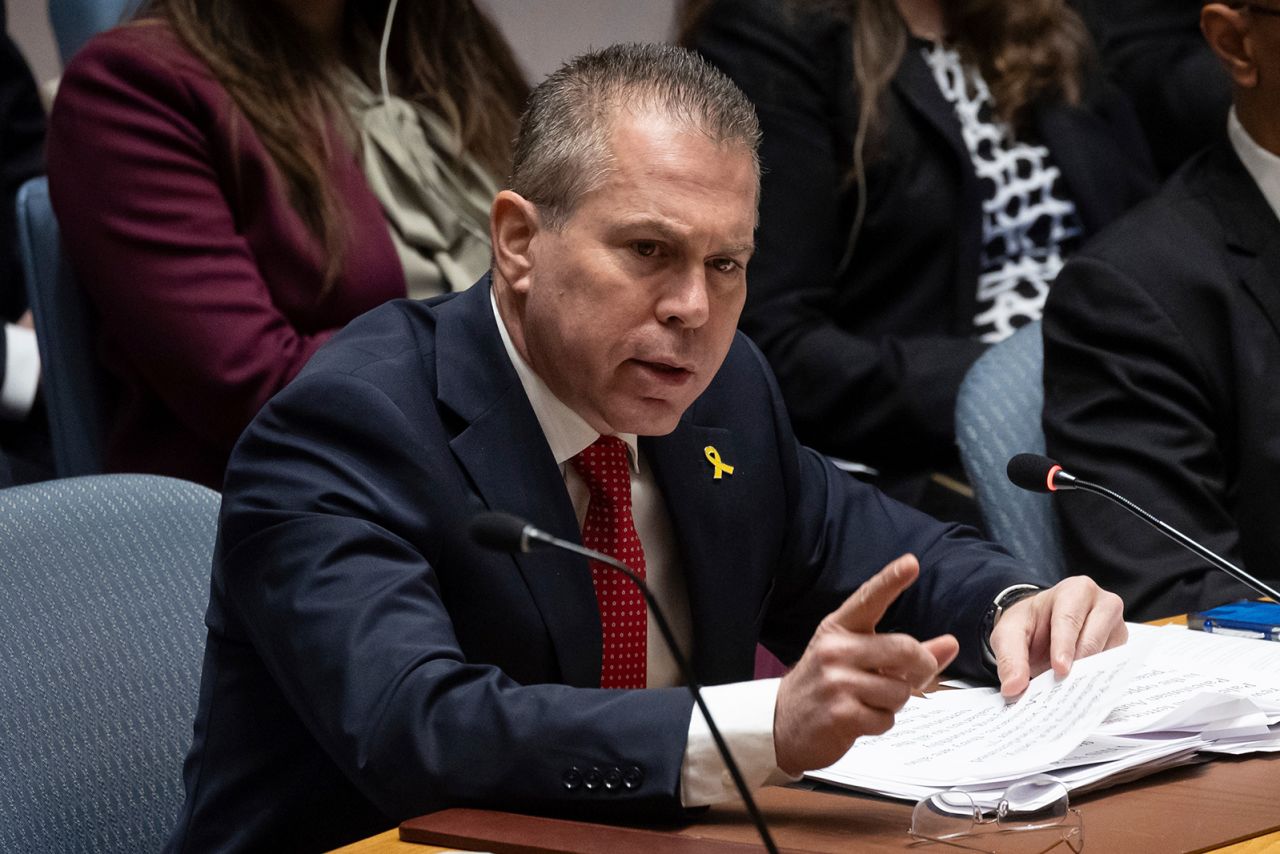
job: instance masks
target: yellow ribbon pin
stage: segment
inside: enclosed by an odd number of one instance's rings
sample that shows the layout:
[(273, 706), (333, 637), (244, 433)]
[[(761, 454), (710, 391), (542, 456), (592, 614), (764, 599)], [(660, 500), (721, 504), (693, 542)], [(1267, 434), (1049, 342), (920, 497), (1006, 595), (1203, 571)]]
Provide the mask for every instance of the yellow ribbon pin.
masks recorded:
[(721, 479), (724, 474), (732, 475), (734, 472), (734, 467), (723, 462), (717, 449), (713, 446), (708, 445), (704, 450), (706, 458), (714, 467), (714, 479)]

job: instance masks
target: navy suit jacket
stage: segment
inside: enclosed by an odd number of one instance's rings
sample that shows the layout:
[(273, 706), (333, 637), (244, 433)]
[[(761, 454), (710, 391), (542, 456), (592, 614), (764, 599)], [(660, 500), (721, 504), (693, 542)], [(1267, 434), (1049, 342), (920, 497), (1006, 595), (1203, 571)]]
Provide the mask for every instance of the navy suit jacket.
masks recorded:
[[(599, 690), (601, 655), (597, 606), (586, 561), (550, 550), (512, 556), (483, 550), (468, 539), (468, 520), (485, 510), (511, 511), (568, 540), (581, 538), (563, 479), (498, 334), (485, 280), (469, 291), (424, 303), (400, 300), (368, 313), (339, 334), (255, 419), (233, 453), (227, 477), (208, 617), (209, 634), (193, 748), (184, 771), (188, 800), (170, 848), (179, 851), (330, 848), (433, 809), (463, 804), (641, 819), (679, 814), (679, 775), (692, 705), (685, 689)], [(786, 660), (798, 658), (818, 621), (889, 560), (908, 550), (920, 556), (924, 573), (881, 623), (922, 636), (954, 631), (963, 644), (959, 669), (982, 674), (980, 622), (997, 591), (1026, 576), (1021, 566), (997, 548), (891, 501), (797, 444), (761, 353), (740, 334), (717, 376), (670, 435), (640, 439), (669, 510), (693, 616), (692, 661), (702, 680), (711, 684), (750, 679), (758, 639)], [(598, 769), (618, 786), (574, 786), (573, 770)], [(735, 472), (717, 481), (703, 452), (711, 444)]]

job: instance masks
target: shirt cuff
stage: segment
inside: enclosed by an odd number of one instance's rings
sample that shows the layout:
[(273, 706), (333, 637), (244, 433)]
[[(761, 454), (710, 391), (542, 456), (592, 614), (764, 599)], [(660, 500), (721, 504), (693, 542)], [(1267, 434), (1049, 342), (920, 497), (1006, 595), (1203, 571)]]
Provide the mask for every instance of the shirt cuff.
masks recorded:
[(0, 386), (0, 416), (10, 420), (21, 420), (29, 414), (34, 404), (40, 376), (40, 361), (35, 334), (32, 330), (12, 324), (5, 324), (5, 347), (6, 353), (3, 382)]
[[(747, 786), (753, 789), (763, 785), (788, 783), (797, 780), (777, 767), (773, 735), (774, 710), (780, 677), (705, 687), (701, 691), (705, 702), (741, 771)], [(704, 806), (737, 798), (738, 794), (731, 775), (723, 761), (700, 709), (695, 705), (690, 722), (688, 739), (681, 771), (681, 802), (685, 808)]]

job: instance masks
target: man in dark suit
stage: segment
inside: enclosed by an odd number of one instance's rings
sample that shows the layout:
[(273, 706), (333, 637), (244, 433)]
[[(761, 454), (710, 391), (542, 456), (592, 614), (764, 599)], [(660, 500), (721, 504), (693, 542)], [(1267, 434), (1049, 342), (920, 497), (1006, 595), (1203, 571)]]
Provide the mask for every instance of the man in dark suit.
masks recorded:
[[(536, 89), (521, 125), (511, 186), (492, 203), (493, 273), (469, 291), (424, 303), (394, 302), (351, 323), (254, 420), (230, 459), (208, 617), (209, 636), (183, 815), (170, 845), (175, 850), (326, 849), (432, 809), (463, 804), (630, 819), (661, 818), (733, 795), (705, 728), (639, 598), (623, 578), (556, 551), (511, 556), (484, 551), (467, 537), (468, 521), (485, 510), (511, 511), (566, 539), (595, 543), (641, 569), (667, 610), (748, 779), (756, 785), (831, 763), (860, 735), (885, 731), (910, 693), (954, 661), (958, 672), (1000, 677), (1006, 693), (1019, 693), (1031, 674), (1124, 641), (1118, 599), (1082, 577), (1043, 591), (1025, 589), (1023, 567), (993, 546), (887, 499), (796, 443), (765, 360), (736, 330), (755, 225), (758, 126), (749, 103), (729, 81), (693, 54), (671, 46), (619, 46), (575, 60)], [(758, 639), (795, 667), (782, 680), (749, 681)]]
[(18, 249), (14, 207), (16, 192), (23, 182), (43, 171), (44, 116), (32, 75), (21, 53), (7, 33), (4, 7), (0, 2), (0, 322), (0, 486), (48, 477), (50, 464), (47, 431), (43, 415), (35, 403), (39, 377), (39, 358), (26, 299)]
[[(1045, 429), (1049, 452), (1074, 471), (1108, 484), (1257, 576), (1279, 581), (1280, 529), (1275, 517), (1280, 500), (1280, 397), (1274, 393), (1280, 364), (1280, 1), (1263, 0), (1249, 5), (1207, 4), (1202, 11), (1203, 33), (1233, 80), (1234, 106), (1227, 134), (1177, 173), (1158, 196), (1129, 215), (1066, 265), (1050, 298), (1045, 320)], [(1252, 593), (1155, 532), (1085, 494), (1058, 501), (1068, 562), (1123, 595), (1130, 618), (1145, 619), (1206, 608)]]

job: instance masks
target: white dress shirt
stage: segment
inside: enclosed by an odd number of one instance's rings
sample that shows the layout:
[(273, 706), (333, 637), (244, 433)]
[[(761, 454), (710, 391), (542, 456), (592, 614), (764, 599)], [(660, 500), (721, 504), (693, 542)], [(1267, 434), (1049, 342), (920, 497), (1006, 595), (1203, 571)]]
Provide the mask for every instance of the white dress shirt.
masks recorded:
[[(616, 434), (627, 446), (630, 463), (633, 517), (645, 555), (647, 584), (666, 614), (679, 646), (691, 658), (691, 619), (685, 584), (667, 511), (650, 466), (642, 459), (635, 434)], [(778, 769), (771, 730), (779, 678), (704, 687), (702, 695), (750, 786), (787, 782), (793, 779)], [(601, 436), (584, 419), (556, 397), (513, 346), (491, 290), (491, 303), (502, 341), (560, 469), (581, 527), (589, 501), (589, 489), (569, 461)], [(681, 772), (681, 800), (685, 807), (703, 806), (738, 796), (699, 709), (694, 706)], [(647, 687), (668, 687), (683, 684), (677, 665), (666, 648), (651, 612), (648, 620)]]
[(1233, 147), (1248, 172), (1260, 189), (1276, 216), (1280, 219), (1280, 156), (1260, 146), (1249, 134), (1239, 120), (1235, 109), (1233, 106), (1229, 113), (1228, 132)]

